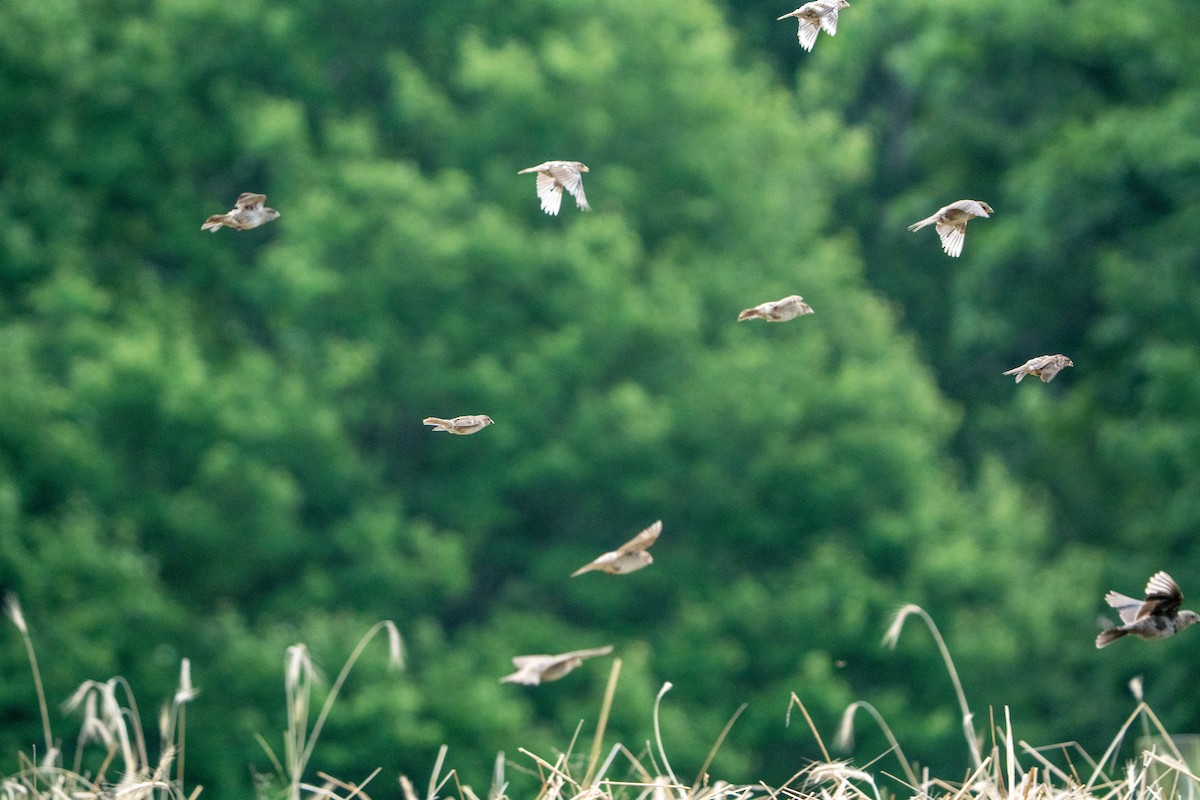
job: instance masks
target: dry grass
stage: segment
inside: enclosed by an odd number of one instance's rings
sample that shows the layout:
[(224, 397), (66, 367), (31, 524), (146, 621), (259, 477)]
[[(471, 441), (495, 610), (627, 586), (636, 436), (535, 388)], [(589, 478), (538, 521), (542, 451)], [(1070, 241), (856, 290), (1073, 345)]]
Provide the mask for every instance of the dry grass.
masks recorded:
[[(839, 747), (851, 747), (854, 721), (861, 710), (881, 729), (891, 748), (865, 767), (832, 757), (802, 701), (793, 693), (786, 714), (788, 725), (794, 708), (802, 714), (823, 758), (805, 766), (781, 786), (730, 783), (710, 776), (708, 769), (743, 708), (738, 710), (717, 737), (706, 761), (689, 783), (671, 767), (659, 723), (659, 708), (671, 684), (662, 686), (653, 708), (653, 739), (636, 754), (620, 742), (605, 748), (605, 732), (621, 668), (621, 659), (615, 659), (586, 758), (572, 757), (583, 723), (563, 752), (543, 756), (521, 748), (519, 761), (497, 756), (485, 800), (508, 800), (507, 768), (535, 775), (541, 788), (530, 800), (885, 800), (905, 794), (914, 800), (1170, 800), (1195, 797), (1200, 782), (1155, 714), (1142, 700), (1140, 679), (1130, 683), (1137, 705), (1100, 758), (1095, 760), (1074, 743), (1037, 748), (1015, 737), (1007, 708), (982, 731), (977, 729), (952, 661), (935, 623), (923, 609), (910, 605), (899, 610), (884, 639), (894, 647), (909, 616), (921, 617), (935, 640), (958, 700), (972, 770), (963, 781), (936, 779), (910, 762), (883, 717), (868, 703), (860, 700), (847, 708), (834, 741)], [(181, 664), (179, 688), (159, 714), (158, 760), (152, 762), (132, 692), (123, 679), (84, 683), (64, 706), (83, 715), (71, 768), (55, 746), (32, 641), (18, 602), (10, 596), (5, 610), (23, 638), (34, 677), (46, 749), (40, 758), (20, 756), (18, 771), (0, 779), (0, 800), (196, 800), (202, 788), (184, 789), (186, 705), (198, 696), (186, 658)], [(324, 724), (345, 679), (368, 643), (385, 630), (393, 665), (402, 666), (402, 641), (394, 624), (382, 621), (367, 632), (344, 664), (314, 722), (309, 725), (311, 693), (319, 678), (303, 644), (288, 649), (284, 668), (288, 723), (281, 760), (263, 739), (259, 739), (275, 767), (274, 789), (260, 791), (294, 800), (371, 800), (365, 789), (380, 769), (355, 785), (317, 771), (318, 782), (305, 781), (305, 773)], [(404, 800), (481, 800), (481, 796), (445, 767), (448, 747), (442, 746), (422, 796), (408, 776), (397, 776)], [(1135, 723), (1146, 741), (1156, 732), (1158, 743), (1121, 765), (1117, 757)], [(82, 772), (83, 752), (97, 747), (103, 757), (98, 768)], [(899, 776), (885, 771), (876, 764), (885, 756), (897, 760)]]
[[(192, 683), (189, 659), (181, 660), (179, 686), (171, 699), (162, 705), (158, 720), (157, 760), (152, 760), (135, 698), (127, 682), (119, 676), (105, 682), (85, 681), (62, 706), (67, 713), (79, 712), (82, 717), (71, 766), (67, 766), (54, 738), (32, 638), (17, 598), (6, 597), (5, 612), (22, 637), (33, 674), (46, 748), (40, 756), (19, 754), (17, 772), (0, 776), (0, 800), (196, 800), (203, 787), (187, 787), (185, 780), (186, 706), (201, 693)], [(303, 777), (320, 732), (348, 674), (369, 642), (381, 631), (386, 631), (391, 664), (402, 667), (403, 643), (394, 623), (386, 621), (374, 625), (361, 639), (345, 663), (311, 727), (309, 721), (311, 692), (318, 678), (304, 645), (289, 647), (284, 667), (288, 726), (284, 739), (282, 764), (264, 740), (259, 739), (277, 769), (276, 782), (290, 800), (310, 797), (325, 800), (350, 800), (364, 794), (362, 789), (380, 770), (356, 786), (317, 772), (320, 784), (305, 783)], [(85, 753), (99, 753), (99, 767), (84, 770)]]

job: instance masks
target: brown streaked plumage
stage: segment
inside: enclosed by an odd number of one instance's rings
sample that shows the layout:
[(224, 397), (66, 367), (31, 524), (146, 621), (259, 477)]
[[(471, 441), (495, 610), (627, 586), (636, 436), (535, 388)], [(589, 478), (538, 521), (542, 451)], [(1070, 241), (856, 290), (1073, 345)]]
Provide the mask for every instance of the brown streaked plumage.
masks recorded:
[(536, 191), (541, 203), (541, 208), (546, 214), (555, 215), (559, 213), (564, 188), (576, 201), (579, 208), (585, 211), (590, 210), (582, 185), (582, 173), (591, 171), (586, 165), (577, 161), (561, 161), (555, 160), (544, 162), (536, 166), (520, 170), (517, 174), (537, 173), (536, 182)]
[(235, 207), (227, 213), (211, 215), (202, 225), (202, 230), (207, 230), (215, 232), (223, 226), (238, 230), (246, 230), (255, 228), (275, 219), (280, 216), (280, 212), (272, 208), (264, 207), (266, 194), (242, 193), (235, 202)]
[(794, 16), (798, 21), (798, 39), (801, 46), (805, 51), (812, 51), (820, 30), (824, 29), (829, 36), (836, 35), (839, 10), (849, 7), (847, 0), (813, 0), (786, 14), (777, 18), (780, 21)]
[(1104, 600), (1118, 612), (1123, 624), (1102, 632), (1096, 639), (1096, 648), (1102, 648), (1127, 635), (1133, 635), (1146, 640), (1154, 640), (1170, 637), (1200, 620), (1200, 615), (1190, 610), (1180, 610), (1183, 598), (1183, 594), (1174, 580), (1164, 571), (1159, 571), (1150, 578), (1144, 590), (1145, 600), (1139, 600), (1114, 591), (1108, 592)]
[(593, 570), (614, 574), (624, 574), (641, 569), (653, 563), (653, 559), (647, 549), (655, 543), (662, 530), (662, 521), (658, 520), (615, 550), (603, 554), (591, 562), (572, 573), (572, 578)]
[(1033, 375), (1039, 377), (1043, 383), (1049, 383), (1063, 368), (1074, 366), (1073, 361), (1069, 358), (1062, 354), (1054, 354), (1032, 358), (1020, 366), (1002, 373), (1004, 375), (1014, 375), (1017, 384), (1027, 375)]
[(965, 239), (965, 231), (968, 221), (975, 217), (988, 218), (994, 211), (986, 202), (964, 199), (955, 202), (941, 208), (935, 214), (909, 226), (909, 231), (915, 231), (932, 224), (935, 226), (945, 252), (953, 258), (961, 255)]
[(743, 310), (737, 318), (739, 322), (749, 319), (758, 318), (773, 322), (781, 322), (788, 321), (800, 316), (814, 313), (813, 309), (798, 295), (792, 295), (776, 301), (766, 302), (755, 307)]
[(473, 434), (494, 423), (488, 415), (464, 415), (449, 419), (445, 419), (434, 417), (428, 417), (423, 420), (423, 424), (433, 426), (435, 430), (445, 431), (453, 434), (462, 435)]
[(499, 681), (530, 685), (535, 685), (560, 679), (573, 670), (581, 665), (584, 659), (610, 654), (613, 646), (605, 646), (598, 648), (579, 650), (556, 655), (530, 655), (513, 657), (512, 661), (517, 671), (503, 677)]

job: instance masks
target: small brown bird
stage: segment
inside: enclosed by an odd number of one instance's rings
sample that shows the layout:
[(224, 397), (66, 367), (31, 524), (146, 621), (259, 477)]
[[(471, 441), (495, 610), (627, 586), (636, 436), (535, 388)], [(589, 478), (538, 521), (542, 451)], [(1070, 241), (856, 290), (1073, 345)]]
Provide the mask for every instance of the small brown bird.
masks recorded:
[(749, 319), (758, 318), (773, 322), (781, 322), (788, 321), (800, 316), (814, 313), (813, 309), (798, 295), (793, 295), (778, 300), (761, 304), (755, 307), (743, 310), (738, 317), (739, 322)]
[(1033, 375), (1039, 377), (1043, 383), (1049, 383), (1063, 368), (1074, 366), (1071, 359), (1061, 354), (1038, 356), (1029, 360), (1020, 366), (1002, 373), (1004, 375), (1014, 375), (1017, 384), (1027, 375)]
[(1150, 578), (1144, 590), (1145, 600), (1139, 600), (1110, 590), (1104, 598), (1108, 604), (1118, 611), (1123, 624), (1098, 634), (1095, 647), (1102, 648), (1129, 634), (1148, 640), (1167, 638), (1199, 621), (1200, 615), (1190, 610), (1180, 610), (1183, 594), (1174, 580), (1164, 571), (1159, 571)]
[(428, 417), (423, 420), (423, 424), (435, 427), (435, 429), (459, 435), (466, 435), (476, 433), (489, 425), (494, 424), (492, 419), (486, 415), (465, 415), (449, 419), (445, 419), (434, 417)]
[(584, 659), (610, 654), (613, 649), (612, 645), (596, 648), (573, 651), (557, 655), (535, 655), (517, 656), (512, 659), (517, 671), (501, 678), (499, 682), (508, 682), (526, 685), (533, 685), (558, 680), (582, 664)]
[(280, 217), (280, 212), (272, 208), (268, 208), (263, 205), (266, 200), (266, 194), (243, 193), (237, 198), (234, 208), (225, 214), (215, 214), (210, 216), (202, 226), (202, 230), (209, 230), (215, 232), (223, 226), (239, 230), (246, 230), (255, 228)]
[(909, 231), (915, 231), (932, 224), (936, 225), (936, 229), (945, 252), (952, 257), (960, 257), (965, 239), (966, 225), (971, 218), (978, 217), (988, 218), (994, 211), (986, 202), (966, 199), (957, 201), (941, 208), (933, 215), (909, 226)]
[(577, 202), (578, 207), (585, 211), (590, 210), (583, 190), (581, 173), (590, 172), (589, 168), (580, 161), (546, 161), (536, 166), (521, 170), (517, 174), (537, 173), (536, 182), (536, 190), (541, 203), (541, 210), (550, 215), (558, 215), (561, 204), (564, 187)]
[(597, 570), (612, 574), (624, 574), (641, 569), (653, 563), (653, 558), (646, 550), (655, 543), (662, 530), (662, 521), (658, 520), (617, 549), (603, 554), (591, 562), (572, 573), (572, 578), (590, 571)]
[(819, 30), (824, 29), (830, 37), (836, 35), (839, 10), (850, 6), (847, 0), (814, 0), (805, 4), (795, 10), (776, 19), (781, 20), (794, 16), (798, 21), (798, 40), (803, 49), (811, 52), (818, 37)]

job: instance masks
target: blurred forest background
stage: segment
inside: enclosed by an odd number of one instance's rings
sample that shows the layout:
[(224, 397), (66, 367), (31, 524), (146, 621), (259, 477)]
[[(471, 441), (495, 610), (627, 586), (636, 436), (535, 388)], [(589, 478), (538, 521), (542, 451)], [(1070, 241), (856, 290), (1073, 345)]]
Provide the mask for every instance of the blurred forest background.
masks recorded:
[[(907, 630), (896, 653), (879, 646), (889, 616), (903, 601), (922, 604), (943, 629), (980, 723), (1007, 704), (1021, 739), (1104, 746), (1133, 706), (1125, 682), (1144, 673), (1148, 700), (1173, 732), (1200, 731), (1200, 708), (1190, 699), (1198, 637), (1094, 649), (1106, 588), (1134, 594), (1162, 567), (1200, 599), (1200, 214), (1200, 4), (1171, 0), (1134, 12), (1109, 0), (851, 0), (836, 35), (803, 54), (782, 0), (242, 0), (7, 0), (0, 10), (0, 587), (22, 599), (53, 705), (87, 678), (128, 677), (152, 726), (158, 700), (173, 694), (184, 656), (202, 693), (189, 710), (187, 776), (211, 797), (247, 796), (251, 768), (269, 769), (253, 734), (275, 742), (284, 726), (283, 651), (303, 640), (330, 674), (374, 621), (395, 619), (408, 645), (408, 670), (388, 673), (382, 646), (359, 663), (317, 749), (313, 767), (356, 781), (380, 765), (392, 793), (396, 771), (425, 776), (443, 742), (465, 779), (485, 789), (495, 752), (565, 748), (579, 719), (595, 719), (608, 669), (605, 659), (538, 690), (498, 684), (513, 655), (613, 644), (624, 663), (609, 736), (635, 746), (651, 737), (652, 698), (665, 680), (664, 736), (677, 771), (694, 771), (738, 704), (750, 704), (714, 764), (727, 779), (782, 781), (819, 753), (805, 727), (783, 719), (794, 691), (828, 734), (849, 701), (869, 699), (891, 723), (911, 757), (958, 777), (968, 761), (951, 688), (926, 631)], [(15, 629), (0, 631), (0, 774), (40, 737), (33, 682)], [(551, 158), (583, 160), (592, 212), (544, 216), (523, 168)], [(986, 200), (998, 213), (971, 226), (963, 258), (946, 258), (932, 232), (908, 233), (906, 225), (963, 196)], [(666, 525), (651, 568), (623, 578), (568, 573), (661, 517)], [(245, 191), (265, 192), (282, 219), (256, 231), (201, 233), (200, 223)], [(742, 307), (799, 292), (817, 313), (784, 325), (733, 322)], [(1076, 363), (1049, 386), (999, 375), (1033, 356), (1062, 351)], [(420, 418), (486, 412), (497, 424), (468, 439), (429, 432)], [(856, 751), (863, 760), (887, 749), (865, 729)], [(70, 739), (77, 720), (55, 711), (56, 730)]]

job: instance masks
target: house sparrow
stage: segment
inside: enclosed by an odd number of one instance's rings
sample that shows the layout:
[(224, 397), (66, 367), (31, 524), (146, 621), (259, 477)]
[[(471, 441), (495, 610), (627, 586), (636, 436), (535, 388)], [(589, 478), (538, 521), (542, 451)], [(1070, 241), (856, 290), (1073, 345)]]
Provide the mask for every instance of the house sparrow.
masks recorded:
[(517, 671), (501, 678), (499, 682), (508, 682), (526, 685), (538, 685), (543, 682), (558, 680), (582, 664), (584, 659), (608, 654), (613, 650), (612, 645), (596, 648), (573, 651), (557, 655), (535, 655), (517, 656), (512, 659)]
[(476, 433), (489, 425), (493, 424), (493, 420), (487, 415), (465, 415), (449, 419), (443, 419), (435, 417), (428, 417), (423, 420), (423, 424), (435, 427), (435, 429), (459, 435), (466, 435)]
[(210, 216), (202, 226), (202, 230), (209, 230), (215, 232), (222, 226), (240, 230), (248, 230), (262, 225), (279, 217), (281, 213), (272, 208), (263, 207), (267, 195), (251, 193), (242, 193), (237, 199), (232, 210), (224, 214), (215, 214)]
[(597, 570), (613, 574), (624, 574), (644, 568), (652, 563), (654, 558), (646, 551), (656, 540), (662, 531), (662, 521), (658, 520), (616, 550), (605, 553), (586, 565), (572, 573), (572, 578), (590, 571)]
[(1138, 600), (1111, 590), (1104, 598), (1110, 606), (1117, 609), (1124, 624), (1104, 631), (1096, 638), (1096, 648), (1103, 648), (1120, 638), (1129, 634), (1148, 640), (1167, 638), (1200, 620), (1200, 615), (1190, 610), (1179, 611), (1184, 596), (1175, 581), (1165, 571), (1159, 571), (1150, 578), (1144, 590), (1145, 600)]
[(792, 295), (776, 301), (769, 302), (741, 311), (738, 317), (738, 322), (753, 318), (760, 318), (772, 322), (782, 322), (791, 320), (799, 316), (814, 313), (812, 308), (804, 302), (802, 297), (798, 295)]
[(1029, 360), (1020, 366), (1002, 373), (1004, 375), (1015, 375), (1015, 382), (1019, 383), (1027, 375), (1039, 376), (1043, 383), (1049, 383), (1064, 367), (1074, 366), (1071, 359), (1061, 354), (1038, 356)]
[(533, 167), (521, 170), (517, 174), (537, 173), (536, 182), (536, 190), (540, 200), (542, 210), (549, 215), (558, 215), (560, 208), (564, 188), (574, 197), (579, 207), (586, 212), (590, 209), (583, 190), (581, 173), (588, 172), (589, 168), (580, 162), (574, 161), (548, 161)]
[(988, 218), (994, 211), (987, 203), (968, 199), (954, 202), (940, 209), (933, 215), (908, 227), (911, 232), (935, 223), (944, 251), (950, 256), (957, 257), (961, 254), (965, 238), (965, 229), (968, 221), (974, 217)]
[(776, 19), (781, 20), (791, 17), (796, 17), (799, 23), (798, 34), (799, 43), (804, 50), (811, 51), (818, 37), (819, 30), (824, 29), (830, 37), (836, 34), (839, 9), (850, 7), (847, 0), (814, 0)]

